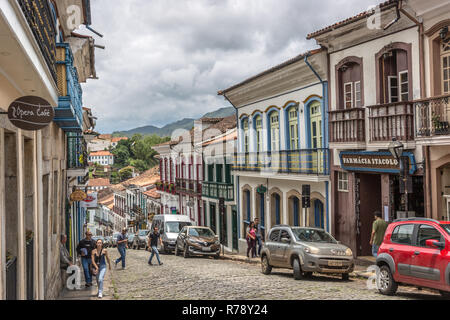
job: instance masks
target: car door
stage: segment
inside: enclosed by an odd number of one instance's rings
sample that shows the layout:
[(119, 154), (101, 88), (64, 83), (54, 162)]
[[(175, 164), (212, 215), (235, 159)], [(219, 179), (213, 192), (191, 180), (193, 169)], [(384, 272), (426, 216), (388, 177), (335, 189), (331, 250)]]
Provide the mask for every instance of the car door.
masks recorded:
[(402, 281), (410, 279), (411, 275), (411, 270), (410, 266), (411, 262), (411, 257), (414, 252), (413, 239), (414, 231), (417, 225), (413, 224), (400, 224), (394, 228), (391, 237), (390, 242), (391, 242), (388, 246), (389, 254), (393, 257), (395, 264), (395, 274), (394, 276), (397, 281)]
[(187, 228), (185, 226), (180, 232), (177, 238), (176, 245), (177, 245), (179, 250), (183, 250), (184, 248), (184, 242), (186, 231)]
[[(286, 267), (290, 266), (288, 255), (292, 240), (292, 237), (288, 229), (281, 229), (280, 235), (279, 248), (280, 262), (281, 266), (285, 266)], [(282, 239), (287, 239), (285, 243)]]
[(269, 263), (274, 266), (277, 262), (276, 255), (276, 251), (278, 248), (279, 239), (280, 231), (279, 229), (274, 229), (276, 230), (272, 230), (269, 236), (267, 241), (264, 244), (269, 253)]
[(436, 240), (439, 242), (445, 242), (445, 238), (443, 234), (433, 226), (428, 224), (422, 224), (418, 226), (415, 250), (411, 256), (411, 277), (413, 277), (416, 284), (438, 288), (442, 288), (445, 282), (446, 256), (447, 252), (438, 248), (430, 247), (426, 247), (426, 240)]

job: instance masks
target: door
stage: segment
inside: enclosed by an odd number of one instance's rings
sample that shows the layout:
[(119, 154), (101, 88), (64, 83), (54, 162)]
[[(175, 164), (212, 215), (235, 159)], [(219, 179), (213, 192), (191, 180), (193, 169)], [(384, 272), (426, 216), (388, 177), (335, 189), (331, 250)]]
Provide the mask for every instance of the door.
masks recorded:
[(237, 212), (235, 208), (233, 208), (232, 213), (232, 244), (233, 250), (239, 250), (238, 245), (238, 225)]
[[(320, 102), (313, 102), (310, 107), (310, 117), (311, 139), (310, 143), (311, 149), (322, 149), (322, 117), (320, 107)], [(323, 172), (324, 161), (322, 152), (319, 150), (312, 152), (312, 168), (311, 172), (314, 173), (319, 172)]]
[(315, 223), (315, 227), (324, 229), (324, 207), (322, 201), (318, 200), (315, 200), (314, 203), (314, 211)]
[[(289, 266), (289, 259), (288, 254), (290, 251), (289, 249), (291, 245), (292, 237), (289, 231), (284, 229), (282, 229), (280, 235), (279, 250), (277, 250), (279, 253), (281, 266), (285, 267)], [(286, 242), (284, 242), (280, 239), (286, 238), (290, 241)]]
[(210, 226), (212, 230), (213, 230), (215, 234), (217, 234), (216, 223), (216, 208), (215, 204), (210, 204)]
[(397, 226), (393, 231), (391, 237), (391, 243), (388, 247), (389, 253), (393, 258), (395, 263), (395, 280), (400, 281), (404, 280), (409, 281), (411, 277), (411, 258), (416, 248), (413, 245), (413, 237), (415, 226), (414, 224), (403, 224)]
[(445, 238), (442, 233), (432, 226), (424, 224), (418, 226), (416, 247), (411, 257), (411, 276), (419, 283), (435, 287), (445, 284), (445, 271), (447, 264), (445, 257), (442, 252), (448, 253), (437, 248), (426, 247), (426, 240), (435, 240), (445, 243)]
[(265, 246), (269, 251), (270, 255), (270, 264), (273, 266), (278, 266), (280, 263), (279, 244), (280, 244), (279, 240), (280, 232), (279, 228), (271, 232), (268, 238), (268, 241), (266, 241)]

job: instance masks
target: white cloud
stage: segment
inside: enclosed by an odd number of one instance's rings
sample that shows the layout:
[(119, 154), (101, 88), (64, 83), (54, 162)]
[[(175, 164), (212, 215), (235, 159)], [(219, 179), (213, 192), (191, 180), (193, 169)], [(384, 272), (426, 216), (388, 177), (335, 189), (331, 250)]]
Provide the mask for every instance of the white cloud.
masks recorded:
[(97, 38), (97, 43), (106, 45), (106, 50), (96, 49), (96, 66), (99, 80), (90, 80), (84, 86), (84, 105), (92, 108), (98, 119), (97, 129), (105, 133), (147, 125), (161, 125), (187, 117), (198, 117), (205, 113), (228, 105), (222, 98), (217, 96), (217, 91), (228, 87), (305, 51), (316, 47), (315, 42), (306, 40), (306, 34), (367, 9), (369, 5), (380, 2), (376, 0), (331, 0), (315, 1), (293, 0), (97, 0), (91, 2), (93, 23), (93, 28), (104, 34), (105, 38)]

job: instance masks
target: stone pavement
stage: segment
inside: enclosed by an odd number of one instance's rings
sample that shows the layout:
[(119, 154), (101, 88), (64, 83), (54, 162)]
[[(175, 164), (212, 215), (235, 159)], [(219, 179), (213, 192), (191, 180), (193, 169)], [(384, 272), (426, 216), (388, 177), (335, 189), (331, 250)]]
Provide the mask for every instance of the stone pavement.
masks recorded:
[[(422, 299), (440, 299), (440, 295), (435, 292), (421, 291), (414, 288), (401, 286), (397, 295), (393, 297), (381, 296), (376, 289), (367, 289), (367, 280), (356, 277), (344, 282), (338, 276), (324, 276), (315, 274), (309, 279), (294, 281), (291, 270), (276, 269), (268, 276), (262, 274), (259, 263), (251, 259), (250, 263), (237, 257), (217, 260), (207, 257), (199, 257), (185, 258), (172, 255), (160, 255), (164, 264), (149, 266), (147, 262), (150, 253), (143, 250), (127, 250), (127, 266), (126, 270), (115, 269), (111, 274), (111, 282), (110, 297), (122, 300), (178, 300), (182, 299), (195, 300), (233, 300), (237, 299), (248, 300), (286, 299), (291, 300), (311, 299), (322, 300), (328, 299), (357, 300), (399, 300)], [(113, 259), (118, 256), (117, 250), (111, 249), (110, 254)]]

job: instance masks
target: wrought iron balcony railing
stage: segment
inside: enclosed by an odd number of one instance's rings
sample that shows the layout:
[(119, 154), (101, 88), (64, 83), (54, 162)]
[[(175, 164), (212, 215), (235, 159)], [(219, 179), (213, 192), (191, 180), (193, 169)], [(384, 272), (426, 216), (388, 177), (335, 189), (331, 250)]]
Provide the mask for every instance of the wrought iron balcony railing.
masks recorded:
[(203, 181), (202, 184), (202, 196), (205, 197), (218, 199), (222, 198), (226, 201), (233, 201), (234, 199), (234, 188), (233, 184), (226, 183), (210, 182)]
[(197, 195), (201, 194), (202, 190), (202, 187), (200, 182), (196, 180), (181, 178), (176, 178), (176, 182), (175, 187), (177, 192), (186, 193)]
[(321, 175), (329, 175), (329, 149), (301, 149), (299, 150), (291, 150), (271, 152), (249, 153), (236, 154), (233, 166), (233, 170), (240, 171), (250, 171), (271, 173), (275, 174), (279, 173), (296, 174)]
[(449, 101), (450, 95), (445, 95), (419, 100), (414, 102), (414, 106), (416, 113), (416, 133), (418, 137), (429, 137), (443, 135), (450, 135), (450, 105)]

